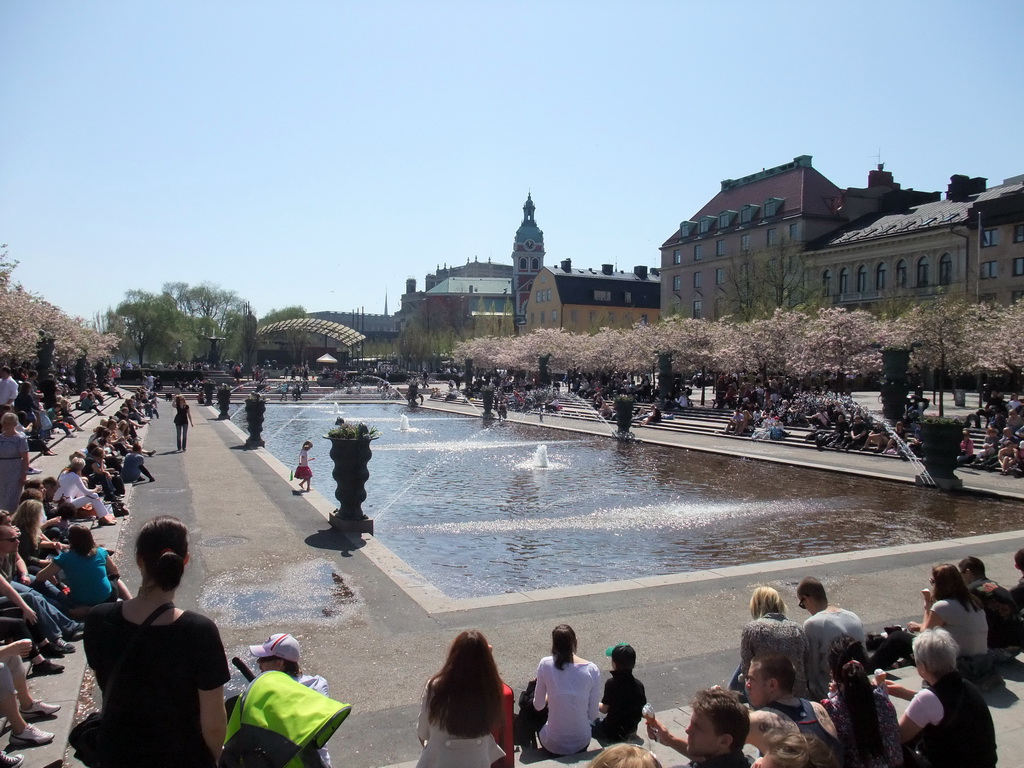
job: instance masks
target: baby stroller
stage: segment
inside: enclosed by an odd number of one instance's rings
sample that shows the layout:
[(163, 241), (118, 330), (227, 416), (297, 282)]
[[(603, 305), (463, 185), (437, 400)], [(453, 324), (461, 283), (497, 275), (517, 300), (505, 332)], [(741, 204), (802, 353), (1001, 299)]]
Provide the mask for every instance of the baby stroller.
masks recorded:
[(219, 764), (221, 768), (319, 768), (323, 765), (317, 750), (324, 746), (350, 713), (351, 705), (337, 702), (301, 684), (283, 672), (269, 671), (257, 676), (238, 698), (229, 716), (225, 746)]

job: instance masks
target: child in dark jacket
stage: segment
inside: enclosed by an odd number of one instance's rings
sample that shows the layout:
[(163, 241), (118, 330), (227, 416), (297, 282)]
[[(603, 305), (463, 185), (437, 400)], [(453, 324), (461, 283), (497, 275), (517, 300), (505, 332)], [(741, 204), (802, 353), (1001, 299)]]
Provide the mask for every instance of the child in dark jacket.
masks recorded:
[(610, 656), (612, 664), (611, 677), (606, 683), (602, 700), (599, 709), (606, 717), (597, 719), (593, 724), (592, 735), (601, 742), (620, 742), (625, 741), (635, 734), (642, 715), (642, 710), (647, 701), (644, 685), (632, 675), (636, 660), (636, 653), (633, 647), (626, 643), (620, 643), (606, 650), (606, 656)]

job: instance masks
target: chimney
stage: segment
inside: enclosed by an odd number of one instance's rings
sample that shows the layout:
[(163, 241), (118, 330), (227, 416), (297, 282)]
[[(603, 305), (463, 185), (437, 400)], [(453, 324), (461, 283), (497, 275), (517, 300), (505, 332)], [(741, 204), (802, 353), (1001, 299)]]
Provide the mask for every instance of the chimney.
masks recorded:
[(561, 261), (561, 267), (562, 271), (567, 273), (571, 271), (571, 259), (568, 258)]
[(609, 276), (613, 274), (614, 268), (613, 264), (602, 264), (601, 269), (603, 274)]
[(408, 278), (406, 281), (406, 294), (412, 294), (416, 292), (416, 282), (417, 282), (415, 278)]
[(950, 182), (947, 188), (947, 200), (957, 202), (967, 202), (970, 196), (986, 191), (987, 187), (987, 178), (982, 177), (968, 178), (966, 175), (956, 174), (950, 177)]
[(883, 187), (887, 187), (893, 189), (899, 189), (900, 185), (894, 182), (892, 173), (884, 170), (884, 164), (878, 164), (877, 169), (869, 172), (868, 177), (868, 188)]
[(648, 275), (648, 270), (647, 266), (639, 265), (634, 267), (634, 274), (641, 280), (646, 280)]

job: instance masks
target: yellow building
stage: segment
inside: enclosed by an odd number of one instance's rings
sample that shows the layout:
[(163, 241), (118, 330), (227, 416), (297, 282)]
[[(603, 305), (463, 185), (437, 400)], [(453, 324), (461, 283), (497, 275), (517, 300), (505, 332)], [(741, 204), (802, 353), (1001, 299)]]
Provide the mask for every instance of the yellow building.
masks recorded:
[(613, 265), (606, 264), (597, 269), (574, 269), (567, 258), (556, 268), (543, 267), (533, 281), (526, 308), (526, 321), (523, 331), (527, 333), (538, 328), (556, 328), (574, 332), (592, 332), (604, 327), (627, 328), (639, 323), (657, 323), (660, 319), (661, 278), (659, 270), (637, 265), (631, 272), (615, 271)]

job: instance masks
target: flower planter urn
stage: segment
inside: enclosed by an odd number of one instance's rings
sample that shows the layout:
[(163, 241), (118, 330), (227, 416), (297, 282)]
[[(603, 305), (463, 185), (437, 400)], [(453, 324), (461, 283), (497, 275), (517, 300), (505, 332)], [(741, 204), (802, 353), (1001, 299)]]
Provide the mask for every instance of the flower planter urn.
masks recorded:
[(617, 435), (620, 439), (631, 435), (631, 428), (634, 409), (634, 402), (632, 398), (619, 398), (614, 401), (615, 418), (617, 426)]
[(957, 422), (943, 423), (921, 422), (921, 436), (924, 467), (939, 488), (943, 490), (954, 490), (962, 487), (962, 480), (955, 475), (954, 471), (957, 467), (957, 460), (960, 450), (959, 446), (962, 439), (963, 425)]
[(245, 409), (246, 423), (249, 436), (245, 444), (245, 448), (255, 448), (265, 446), (265, 441), (261, 438), (266, 406), (266, 401), (257, 395), (246, 398), (245, 405)]
[(483, 402), (483, 413), (484, 417), (491, 417), (494, 401), (494, 389), (489, 387), (484, 387), (481, 391), (481, 395)]
[(228, 412), (231, 400), (231, 389), (226, 385), (220, 388), (217, 393), (217, 397), (219, 410), (218, 420), (227, 420), (229, 416)]
[(907, 380), (907, 370), (911, 352), (907, 349), (883, 349), (882, 354), (883, 380), (881, 387), (881, 396), (884, 417), (892, 424), (903, 418), (906, 405), (906, 397), (910, 389)]
[(332, 476), (336, 483), (335, 497), (339, 503), (339, 508), (331, 512), (330, 523), (335, 529), (348, 533), (364, 533), (373, 534), (373, 521), (364, 514), (361, 506), (366, 497), (365, 484), (369, 477), (368, 464), (372, 456), (370, 445), (371, 439), (368, 435), (355, 438), (328, 438), (331, 443), (330, 456), (333, 462)]

